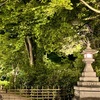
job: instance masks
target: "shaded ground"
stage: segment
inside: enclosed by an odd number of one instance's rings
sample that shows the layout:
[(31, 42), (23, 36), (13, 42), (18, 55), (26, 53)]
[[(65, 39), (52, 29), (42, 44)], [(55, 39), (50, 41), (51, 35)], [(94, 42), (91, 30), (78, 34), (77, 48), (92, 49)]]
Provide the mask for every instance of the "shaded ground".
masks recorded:
[(23, 97), (22, 97), (19, 95), (7, 93), (4, 91), (0, 91), (0, 95), (1, 95), (3, 99), (0, 98), (0, 100), (30, 100), (30, 99)]

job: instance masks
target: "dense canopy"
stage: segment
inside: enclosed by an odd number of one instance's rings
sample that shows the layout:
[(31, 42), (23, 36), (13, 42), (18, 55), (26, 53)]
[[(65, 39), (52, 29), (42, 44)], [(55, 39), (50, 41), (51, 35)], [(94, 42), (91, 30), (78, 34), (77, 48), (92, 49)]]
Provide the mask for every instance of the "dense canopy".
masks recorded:
[[(3, 76), (7, 77), (3, 80), (13, 81), (16, 82), (11, 85), (13, 85), (23, 83), (26, 85), (62, 85), (71, 85), (75, 84), (85, 64), (81, 61), (83, 57), (81, 53), (84, 48), (85, 48), (87, 43), (88, 38), (91, 43), (91, 47), (96, 49), (99, 50), (100, 48), (100, 32), (99, 34), (100, 28), (100, 1), (98, 0), (85, 0), (87, 1), (79, 0), (5, 0), (0, 0), (0, 70), (1, 68), (0, 73), (1, 80)], [(99, 63), (100, 56), (99, 58), (100, 53), (98, 53), (96, 57), (96, 63), (94, 63), (95, 69), (98, 73), (98, 75), (100, 75), (99, 68), (100, 64)]]

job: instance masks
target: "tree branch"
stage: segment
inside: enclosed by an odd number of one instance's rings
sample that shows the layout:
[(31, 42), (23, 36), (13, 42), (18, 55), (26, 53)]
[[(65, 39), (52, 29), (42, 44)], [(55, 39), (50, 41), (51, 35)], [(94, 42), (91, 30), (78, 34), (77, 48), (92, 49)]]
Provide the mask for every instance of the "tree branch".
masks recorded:
[(7, 0), (2, 3), (0, 3), (0, 7), (5, 4), (8, 0)]
[(97, 16), (87, 17), (89, 18), (85, 18), (82, 20), (93, 20), (99, 17), (100, 17), (100, 15), (95, 15)]
[(100, 13), (100, 10), (98, 10), (92, 7), (83, 0), (80, 0), (83, 4), (93, 11), (97, 13)]

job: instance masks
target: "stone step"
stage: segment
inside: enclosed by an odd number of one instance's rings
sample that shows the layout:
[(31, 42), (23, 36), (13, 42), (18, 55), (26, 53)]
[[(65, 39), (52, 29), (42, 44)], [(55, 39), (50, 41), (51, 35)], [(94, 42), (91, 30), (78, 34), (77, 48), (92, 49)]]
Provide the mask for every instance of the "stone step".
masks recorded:
[(99, 78), (97, 77), (80, 77), (79, 79), (80, 81), (91, 82), (89, 81), (98, 82), (99, 80)]
[(83, 77), (87, 76), (91, 77), (89, 76), (93, 77), (96, 77), (96, 72), (83, 72), (82, 75)]
[(74, 89), (80, 91), (90, 91), (93, 92), (91, 91), (100, 92), (100, 87), (86, 87), (78, 86), (74, 86)]
[[(98, 100), (100, 100), (100, 92), (100, 87), (80, 87), (82, 86), (78, 87), (80, 86), (75, 86), (74, 88), (75, 92), (74, 90), (75, 97), (76, 96), (80, 98), (85, 98), (89, 97), (88, 98), (92, 97), (95, 98), (99, 98)], [(92, 99), (87, 99), (89, 100), (90, 100)], [(80, 100), (82, 99), (78, 99)], [(94, 100), (95, 100), (95, 99), (94, 98)], [(86, 100), (86, 99), (85, 99), (85, 100)]]
[(78, 80), (77, 85), (80, 86), (84, 86), (82, 87), (87, 86), (91, 87), (90, 86), (94, 87), (92, 86), (96, 87), (100, 87), (100, 82), (79, 82)]

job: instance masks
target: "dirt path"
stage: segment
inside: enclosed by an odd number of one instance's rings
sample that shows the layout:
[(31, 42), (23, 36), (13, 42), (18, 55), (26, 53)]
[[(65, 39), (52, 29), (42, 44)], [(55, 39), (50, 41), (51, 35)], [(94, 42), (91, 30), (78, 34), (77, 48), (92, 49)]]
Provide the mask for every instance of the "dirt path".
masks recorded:
[(23, 97), (22, 97), (19, 95), (7, 93), (4, 91), (0, 91), (0, 96), (1, 94), (3, 99), (0, 99), (1, 100), (30, 100), (30, 99)]

